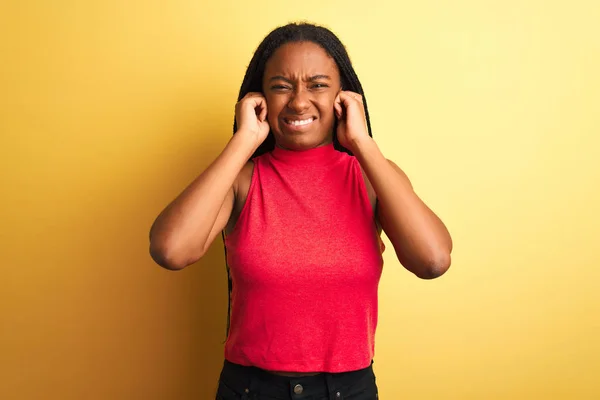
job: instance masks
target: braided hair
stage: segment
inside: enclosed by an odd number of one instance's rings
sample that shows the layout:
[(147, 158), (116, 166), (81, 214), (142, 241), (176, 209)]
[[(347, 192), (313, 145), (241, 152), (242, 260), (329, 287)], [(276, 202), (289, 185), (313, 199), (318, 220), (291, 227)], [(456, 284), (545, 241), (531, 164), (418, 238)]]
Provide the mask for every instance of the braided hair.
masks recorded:
[[(282, 45), (292, 42), (312, 42), (322, 47), (337, 65), (340, 75), (342, 89), (361, 94), (363, 102), (369, 136), (373, 137), (366, 100), (362, 86), (349, 57), (344, 45), (336, 35), (327, 28), (309, 23), (292, 23), (287, 25), (276, 28), (265, 37), (256, 50), (246, 71), (238, 96), (238, 102), (249, 92), (262, 92), (263, 77), (266, 64), (271, 57)], [(273, 150), (275, 146), (275, 139), (271, 130), (267, 137), (250, 158), (253, 158)], [(227, 263), (227, 250), (225, 246), (225, 253), (229, 295), (227, 329), (226, 333), (229, 333), (231, 310), (232, 281), (229, 267)], [(333, 143), (335, 149), (353, 155), (350, 151), (340, 144), (336, 134), (336, 123), (333, 128)], [(233, 133), (237, 132), (237, 124), (234, 118)], [(223, 241), (225, 238), (224, 232), (222, 233)]]

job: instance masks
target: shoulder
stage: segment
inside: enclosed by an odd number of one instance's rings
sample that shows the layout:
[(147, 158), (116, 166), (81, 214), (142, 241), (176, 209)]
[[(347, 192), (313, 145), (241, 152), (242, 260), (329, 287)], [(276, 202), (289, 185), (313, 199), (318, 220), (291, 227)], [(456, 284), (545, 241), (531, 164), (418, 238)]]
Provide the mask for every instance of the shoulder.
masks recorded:
[[(375, 213), (378, 217), (378, 206), (379, 204), (377, 200), (377, 195), (375, 190), (367, 174), (362, 166), (360, 167), (365, 184), (367, 192)], [(397, 173), (409, 184), (412, 189), (412, 185), (408, 177), (404, 172), (397, 164), (390, 160), (386, 159), (389, 164), (394, 170)]]
[(376, 193), (373, 186), (370, 181), (364, 169), (360, 164), (357, 159), (356, 162), (359, 166), (365, 186), (367, 193), (369, 199), (374, 212), (376, 211), (377, 197)]
[[(396, 172), (412, 186), (412, 185), (408, 177), (404, 171), (395, 163), (392, 160), (386, 159), (388, 163), (395, 171)], [(361, 165), (361, 171), (366, 184), (369, 191), (374, 191), (373, 187), (365, 171)]]

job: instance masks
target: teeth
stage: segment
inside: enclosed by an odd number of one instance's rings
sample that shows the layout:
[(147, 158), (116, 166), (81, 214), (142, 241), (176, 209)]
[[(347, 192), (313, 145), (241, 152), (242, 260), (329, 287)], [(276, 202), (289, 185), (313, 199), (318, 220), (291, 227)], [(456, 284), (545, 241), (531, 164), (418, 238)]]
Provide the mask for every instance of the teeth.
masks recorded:
[(311, 119), (301, 120), (288, 121), (289, 124), (295, 126), (300, 126), (308, 124), (312, 122), (313, 120), (313, 118), (309, 118)]

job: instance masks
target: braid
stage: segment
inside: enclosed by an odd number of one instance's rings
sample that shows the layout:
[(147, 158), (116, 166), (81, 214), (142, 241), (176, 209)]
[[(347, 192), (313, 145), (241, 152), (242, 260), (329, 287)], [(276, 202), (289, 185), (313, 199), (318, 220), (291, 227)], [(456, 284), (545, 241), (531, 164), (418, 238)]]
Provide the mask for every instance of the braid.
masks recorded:
[[(324, 27), (307, 23), (292, 23), (275, 29), (266, 36), (256, 50), (248, 66), (238, 94), (238, 102), (249, 92), (262, 92), (262, 82), (266, 64), (276, 50), (283, 45), (290, 42), (296, 42), (309, 41), (319, 45), (333, 58), (338, 67), (341, 80), (342, 89), (357, 93), (362, 96), (368, 131), (368, 135), (372, 137), (372, 133), (366, 98), (360, 81), (353, 67), (345, 47), (336, 35), (328, 29)], [(253, 158), (273, 150), (275, 146), (274, 134), (270, 131), (267, 137), (250, 158)], [(231, 306), (231, 300), (232, 282), (229, 267), (227, 263), (227, 252), (225, 247), (226, 266), (228, 279), (229, 300), (227, 326), (227, 334), (229, 333)], [(337, 122), (335, 122), (333, 132), (333, 145), (337, 150), (353, 155), (350, 151), (340, 144), (336, 134)], [(234, 117), (233, 133), (237, 132), (237, 124)]]

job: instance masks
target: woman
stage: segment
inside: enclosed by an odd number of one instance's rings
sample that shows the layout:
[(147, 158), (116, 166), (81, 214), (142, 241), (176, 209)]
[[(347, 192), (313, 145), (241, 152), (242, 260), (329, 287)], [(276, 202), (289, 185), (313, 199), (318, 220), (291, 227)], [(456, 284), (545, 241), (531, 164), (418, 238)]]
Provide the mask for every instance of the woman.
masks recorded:
[(377, 290), (382, 268), (381, 226), (389, 238), (402, 265), (420, 278), (429, 279), (442, 275), (450, 266), (451, 238), (442, 221), (416, 196), (406, 175), (393, 163), (385, 159), (372, 137), (364, 93), (344, 47), (332, 31), (310, 24), (292, 24), (275, 29), (261, 42), (247, 70), (237, 102), (233, 136), (217, 159), (159, 215), (151, 230), (150, 252), (157, 264), (177, 271), (199, 260), (220, 232), (224, 232), (231, 293), (230, 323), (217, 399), (335, 399), (364, 400), (377, 399), (377, 388), (372, 367), (377, 311)]

